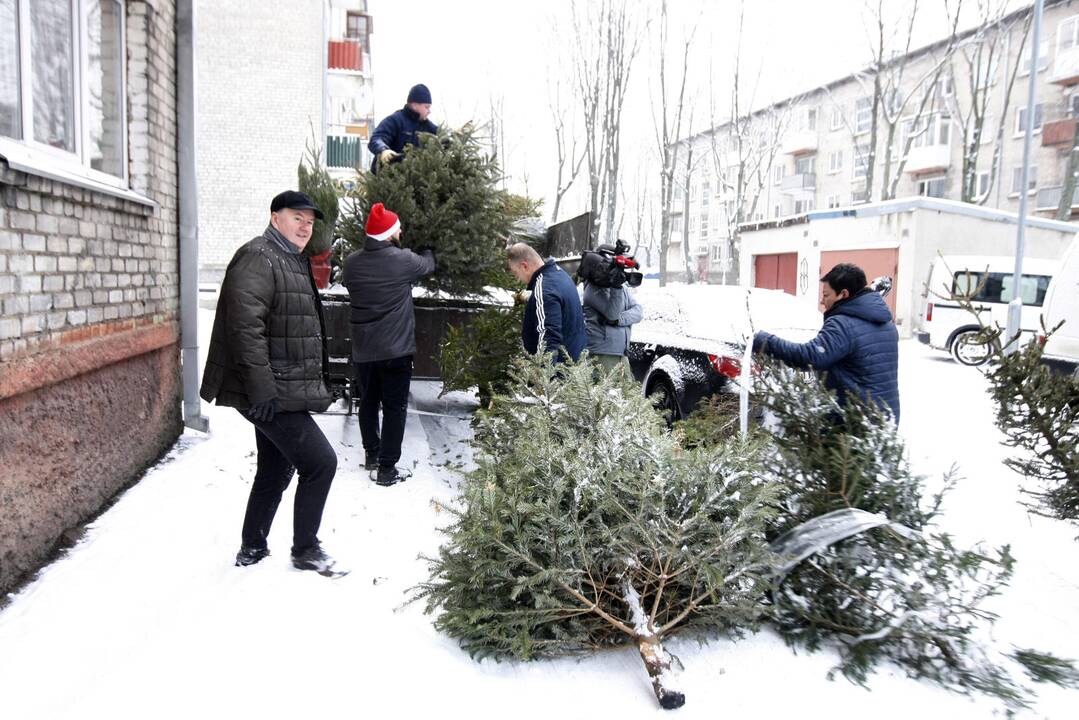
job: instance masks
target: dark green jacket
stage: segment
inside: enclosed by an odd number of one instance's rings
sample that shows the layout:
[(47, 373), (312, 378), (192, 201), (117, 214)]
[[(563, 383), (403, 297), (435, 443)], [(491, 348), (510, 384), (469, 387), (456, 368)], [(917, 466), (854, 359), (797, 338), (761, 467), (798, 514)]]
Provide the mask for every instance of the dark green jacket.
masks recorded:
[(271, 399), (277, 399), (277, 411), (325, 411), (332, 399), (327, 387), (327, 362), (321, 304), (310, 270), (309, 260), (272, 227), (237, 250), (229, 265), (221, 288), (200, 395), (205, 400), (240, 409)]

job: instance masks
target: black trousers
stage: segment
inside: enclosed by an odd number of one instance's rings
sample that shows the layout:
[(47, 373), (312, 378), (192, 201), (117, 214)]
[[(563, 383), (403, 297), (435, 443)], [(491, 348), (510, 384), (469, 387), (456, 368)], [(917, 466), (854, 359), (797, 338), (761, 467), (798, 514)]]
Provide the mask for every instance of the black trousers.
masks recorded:
[[(377, 454), (380, 467), (393, 467), (399, 461), (407, 414), (407, 406), (412, 370), (413, 355), (366, 363), (355, 363), (356, 378), (360, 386), (361, 397), (358, 416), (364, 450), (368, 454)], [(379, 425), (379, 412), (381, 408), (382, 414), (381, 433)]]
[(294, 505), (292, 554), (296, 555), (318, 543), (317, 535), (329, 490), (337, 469), (337, 455), (309, 412), (281, 412), (270, 422), (254, 421), (257, 451), (257, 470), (248, 501), (242, 531), (242, 545), (253, 548), (265, 548), (267, 537), (283, 493), (297, 470), (299, 476)]

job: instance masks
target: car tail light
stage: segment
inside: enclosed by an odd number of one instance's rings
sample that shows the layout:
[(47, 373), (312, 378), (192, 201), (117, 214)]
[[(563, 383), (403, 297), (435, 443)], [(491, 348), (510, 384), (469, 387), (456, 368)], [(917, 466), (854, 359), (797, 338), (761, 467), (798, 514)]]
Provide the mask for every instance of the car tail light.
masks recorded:
[(708, 355), (709, 361), (716, 372), (726, 377), (733, 379), (739, 377), (741, 370), (741, 366), (739, 361), (731, 357), (715, 355)]
[(925, 319), (928, 322), (932, 322), (933, 308), (934, 307), (932, 302), (927, 304)]

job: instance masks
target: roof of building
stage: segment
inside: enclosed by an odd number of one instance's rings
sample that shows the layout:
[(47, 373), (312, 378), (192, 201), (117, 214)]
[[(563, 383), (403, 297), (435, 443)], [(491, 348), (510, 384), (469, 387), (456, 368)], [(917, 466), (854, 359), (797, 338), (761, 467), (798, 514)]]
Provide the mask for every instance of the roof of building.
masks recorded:
[[(744, 223), (738, 227), (742, 233), (811, 223), (816, 220), (840, 218), (861, 218), (896, 214), (921, 209), (944, 213), (978, 218), (995, 222), (1018, 224), (1018, 214), (1006, 211), (958, 201), (918, 196), (914, 196), (832, 209), (820, 210), (758, 222)], [(1067, 233), (1079, 233), (1079, 224), (1028, 216), (1025, 221), (1027, 226)]]

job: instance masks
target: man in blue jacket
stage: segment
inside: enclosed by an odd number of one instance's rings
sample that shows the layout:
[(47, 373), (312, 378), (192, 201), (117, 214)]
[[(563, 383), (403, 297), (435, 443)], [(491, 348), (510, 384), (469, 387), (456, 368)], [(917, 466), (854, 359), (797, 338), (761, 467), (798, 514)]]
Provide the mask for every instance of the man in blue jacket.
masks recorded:
[(799, 369), (811, 368), (825, 374), (825, 385), (836, 392), (840, 403), (845, 402), (847, 393), (852, 393), (864, 400), (871, 400), (890, 413), (897, 424), (901, 415), (898, 388), (898, 333), (889, 309), (880, 295), (868, 288), (864, 271), (853, 264), (842, 263), (835, 266), (822, 279), (822, 304), (825, 310), (823, 327), (814, 339), (804, 344), (793, 343), (764, 332), (758, 332), (754, 337), (753, 350), (763, 352)]
[(432, 98), (429, 90), (424, 84), (417, 84), (410, 89), (405, 106), (382, 120), (372, 135), (368, 147), (374, 157), (371, 167), (372, 174), (377, 172), (379, 168), (388, 164), (403, 153), (406, 145), (419, 145), (419, 133), (436, 134), (439, 128), (428, 119), (431, 110)]
[(570, 276), (551, 259), (543, 260), (533, 248), (524, 243), (516, 243), (507, 250), (507, 263), (512, 274), (522, 283), (526, 283), (530, 296), (526, 304), (522, 329), (522, 340), (525, 350), (532, 355), (541, 352), (553, 354), (554, 363), (559, 363), (567, 357), (576, 362), (587, 344), (582, 307), (576, 286)]

